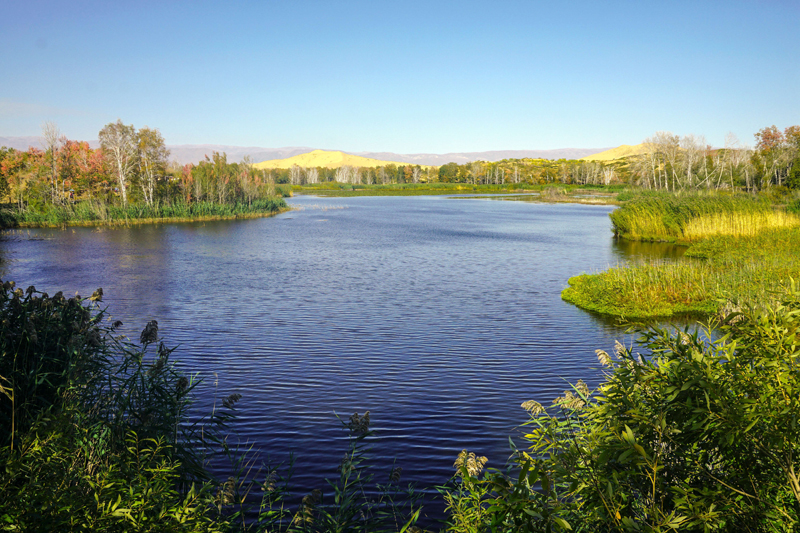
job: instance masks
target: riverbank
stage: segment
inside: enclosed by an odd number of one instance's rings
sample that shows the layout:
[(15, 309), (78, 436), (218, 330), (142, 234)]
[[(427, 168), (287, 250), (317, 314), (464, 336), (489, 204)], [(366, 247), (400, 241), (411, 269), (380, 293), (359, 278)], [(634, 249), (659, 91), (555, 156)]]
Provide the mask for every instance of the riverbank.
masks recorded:
[(233, 203), (223, 204), (208, 202), (185, 203), (154, 205), (130, 205), (126, 207), (109, 205), (101, 202), (81, 202), (73, 205), (52, 207), (44, 211), (9, 209), (0, 210), (0, 229), (19, 228), (85, 226), (123, 226), (143, 224), (243, 219), (274, 216), (291, 209), (281, 197), (270, 197), (246, 203)]
[(569, 286), (562, 291), (562, 299), (591, 312), (629, 319), (645, 319), (676, 316), (705, 316), (744, 306), (762, 307), (774, 303), (776, 293), (792, 279), (800, 278), (800, 219), (795, 212), (777, 206), (766, 199), (732, 195), (675, 195), (660, 194), (632, 196), (622, 207), (610, 215), (615, 235), (631, 240), (660, 240), (685, 244), (688, 249), (681, 259), (641, 261), (631, 265), (614, 267), (602, 272), (580, 275), (569, 278)]
[(536, 185), (524, 183), (514, 184), (498, 184), (438, 183), (367, 185), (360, 184), (354, 185), (331, 182), (313, 185), (293, 186), (292, 193), (300, 195), (314, 195), (331, 197), (378, 196), (454, 195), (508, 195), (508, 200), (603, 204), (616, 204), (616, 195), (626, 189), (624, 185), (599, 186), (595, 185)]

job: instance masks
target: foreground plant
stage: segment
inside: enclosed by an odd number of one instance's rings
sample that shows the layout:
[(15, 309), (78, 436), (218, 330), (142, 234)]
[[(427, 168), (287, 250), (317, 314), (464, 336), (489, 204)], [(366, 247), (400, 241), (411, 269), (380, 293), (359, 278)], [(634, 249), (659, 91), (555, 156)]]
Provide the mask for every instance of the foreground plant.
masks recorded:
[[(651, 328), (642, 331), (637, 345), (641, 353), (618, 343), (613, 356), (598, 349), (598, 360), (608, 368), (605, 382), (594, 392), (580, 382), (548, 408), (532, 400), (522, 405), (530, 414), (527, 450), (516, 450), (509, 470), (476, 475), (462, 468), (460, 485), (446, 494), (453, 516), (450, 531), (792, 531), (800, 520), (800, 425), (800, 347), (796, 338), (800, 323), (800, 291), (793, 282), (777, 304), (767, 309), (748, 308), (734, 312), (698, 331)], [(475, 517), (467, 526), (462, 516)]]
[[(400, 468), (394, 468), (384, 483), (374, 483), (367, 463), (370, 414), (353, 415), (345, 425), (351, 435), (349, 448), (339, 467), (339, 478), (329, 481), (329, 495), (320, 489), (307, 496), (295, 512), (288, 508), (290, 474), (282, 479), (277, 469), (259, 466), (252, 447), (243, 450), (229, 445), (227, 438), (241, 394), (230, 394), (207, 416), (192, 420), (188, 415), (192, 391), (198, 383), (179, 372), (170, 360), (172, 352), (159, 337), (157, 321), (148, 322), (135, 345), (117, 334), (120, 322), (108, 323), (100, 306), (103, 294), (100, 288), (90, 298), (50, 296), (31, 287), (23, 291), (12, 282), (0, 283), (0, 474), (0, 531), (134, 531), (241, 532), (405, 531), (419, 518), (419, 498), (412, 486), (400, 487)], [(231, 460), (230, 474), (218, 480), (208, 469), (208, 458), (222, 454)]]

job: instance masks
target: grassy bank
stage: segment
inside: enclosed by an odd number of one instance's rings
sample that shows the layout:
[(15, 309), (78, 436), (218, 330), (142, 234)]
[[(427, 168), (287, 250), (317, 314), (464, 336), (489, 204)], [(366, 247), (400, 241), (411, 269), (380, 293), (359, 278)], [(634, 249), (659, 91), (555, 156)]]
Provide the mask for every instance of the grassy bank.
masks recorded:
[(375, 185), (354, 185), (329, 182), (315, 185), (293, 186), (292, 191), (296, 194), (311, 194), (323, 196), (348, 197), (355, 196), (403, 196), (426, 195), (471, 194), (503, 194), (526, 193), (540, 193), (545, 197), (562, 196), (566, 197), (591, 191), (615, 194), (623, 190), (624, 186), (619, 185), (607, 186), (588, 185), (584, 186), (574, 185), (538, 185), (524, 183), (514, 184), (510, 183), (494, 185), (490, 184), (444, 183), (395, 184)]
[(768, 198), (741, 194), (673, 194), (660, 192), (647, 194), (637, 193), (623, 193), (617, 197), (624, 205), (610, 215), (615, 235), (626, 239), (677, 242), (691, 242), (714, 235), (753, 236), (765, 229), (798, 226), (800, 222), (798, 215), (776, 207)]
[(140, 204), (124, 206), (116, 206), (97, 201), (86, 201), (64, 206), (50, 206), (42, 211), (10, 209), (4, 209), (0, 215), (0, 227), (51, 227), (93, 225), (116, 225), (203, 220), (213, 220), (260, 217), (279, 213), (289, 208), (284, 200), (276, 196), (247, 203), (241, 202), (220, 204), (209, 202), (158, 204)]
[(688, 243), (689, 247), (681, 260), (673, 261), (645, 261), (625, 266), (615, 267), (603, 272), (572, 277), (561, 295), (564, 300), (585, 309), (602, 314), (637, 319), (686, 315), (707, 315), (715, 313), (727, 306), (748, 305), (762, 306), (773, 302), (775, 292), (791, 278), (800, 279), (800, 227), (797, 216), (776, 207), (766, 200), (748, 197), (695, 195), (691, 196), (675, 196), (661, 194), (634, 197), (611, 215), (615, 233), (624, 238), (644, 240), (654, 239)]

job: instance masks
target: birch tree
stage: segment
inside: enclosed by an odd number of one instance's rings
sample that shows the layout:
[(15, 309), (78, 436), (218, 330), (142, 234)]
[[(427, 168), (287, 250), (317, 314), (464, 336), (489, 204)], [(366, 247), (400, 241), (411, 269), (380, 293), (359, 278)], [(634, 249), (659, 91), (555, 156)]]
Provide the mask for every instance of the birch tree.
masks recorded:
[(52, 202), (59, 202), (61, 197), (58, 186), (58, 154), (61, 146), (66, 138), (62, 136), (60, 130), (56, 124), (52, 122), (45, 122), (42, 126), (42, 134), (44, 138), (45, 150), (50, 160), (50, 177)]
[(112, 168), (112, 173), (116, 178), (123, 201), (123, 205), (127, 205), (127, 191), (130, 180), (136, 166), (137, 154), (136, 131), (132, 125), (125, 125), (119, 119), (114, 123), (109, 123), (99, 133), (98, 137), (103, 151)]
[(319, 182), (319, 173), (317, 168), (307, 168), (305, 170), (306, 184), (315, 184)]
[(292, 185), (300, 185), (302, 178), (302, 168), (295, 164), (290, 168), (290, 180)]
[(170, 152), (166, 147), (163, 137), (158, 129), (151, 129), (147, 127), (142, 127), (136, 136), (138, 148), (138, 162), (140, 178), (140, 184), (146, 204), (152, 205), (154, 200), (154, 194), (158, 177), (164, 174)]

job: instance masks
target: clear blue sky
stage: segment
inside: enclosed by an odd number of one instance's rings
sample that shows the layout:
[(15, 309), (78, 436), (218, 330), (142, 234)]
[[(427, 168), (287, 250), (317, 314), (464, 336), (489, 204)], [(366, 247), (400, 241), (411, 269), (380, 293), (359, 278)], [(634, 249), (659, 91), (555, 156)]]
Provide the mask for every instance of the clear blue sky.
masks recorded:
[(128, 125), (158, 127), (169, 144), (221, 144), (264, 147), (303, 146), (351, 151), (431, 152), (602, 147), (636, 143), (659, 130), (704, 135), (712, 145), (722, 145), (728, 131), (751, 145), (754, 133), (763, 126), (800, 124), (800, 5), (799, 1), (649, 2), (500, 2), (265, 1), (255, 2), (67, 2), (3, 1), (0, 25), (0, 136), (39, 135), (43, 121), (54, 121), (70, 139), (95, 139), (104, 124), (120, 118)]

